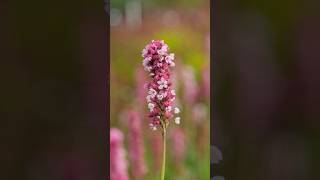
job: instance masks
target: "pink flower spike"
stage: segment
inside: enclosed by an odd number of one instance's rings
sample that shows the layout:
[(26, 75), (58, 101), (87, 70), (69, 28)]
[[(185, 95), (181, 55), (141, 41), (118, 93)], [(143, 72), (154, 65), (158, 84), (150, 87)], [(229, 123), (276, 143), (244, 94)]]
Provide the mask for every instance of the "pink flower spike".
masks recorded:
[[(153, 79), (148, 83), (148, 94), (146, 98), (149, 110), (149, 117), (151, 118), (151, 122), (150, 126), (152, 130), (160, 129), (162, 134), (163, 140), (163, 163), (161, 169), (161, 180), (165, 180), (165, 170), (166, 148), (166, 130), (170, 120), (174, 117), (174, 113), (172, 111), (172, 103), (175, 97), (174, 92), (172, 86), (172, 80), (170, 79), (171, 73), (169, 68), (174, 66), (173, 59), (174, 61), (174, 56), (172, 53), (168, 53), (169, 48), (167, 44), (165, 44), (163, 40), (152, 40), (152, 42), (146, 46), (146, 48), (142, 51), (143, 53), (148, 52), (143, 57), (151, 57), (146, 60), (144, 58), (143, 63), (144, 69), (149, 72), (149, 76)], [(180, 124), (180, 117), (176, 117), (175, 120), (176, 124)]]
[[(176, 107), (172, 107), (173, 102), (175, 98), (175, 91), (172, 87), (172, 82), (170, 68), (171, 67), (175, 66), (174, 59), (174, 54), (169, 52), (169, 48), (167, 44), (165, 44), (163, 40), (154, 40), (142, 50), (143, 58), (143, 65), (145, 69), (149, 74), (152, 79), (146, 87), (148, 87), (146, 99), (149, 111), (149, 116), (152, 120), (151, 122), (152, 124), (151, 129), (165, 129), (169, 123), (170, 120), (174, 118), (174, 115), (179, 113), (181, 111)], [(155, 128), (160, 125), (162, 128)], [(156, 119), (153, 117), (160, 117)]]

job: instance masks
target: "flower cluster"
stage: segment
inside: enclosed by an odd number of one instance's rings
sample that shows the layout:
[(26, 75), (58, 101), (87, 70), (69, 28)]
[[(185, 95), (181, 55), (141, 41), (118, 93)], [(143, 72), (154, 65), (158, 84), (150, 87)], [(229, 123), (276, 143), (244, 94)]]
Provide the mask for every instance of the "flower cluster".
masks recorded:
[[(175, 91), (172, 87), (172, 83), (170, 77), (170, 67), (175, 66), (173, 53), (168, 53), (169, 48), (167, 44), (165, 44), (163, 40), (152, 40), (152, 42), (145, 47), (142, 52), (143, 62), (144, 69), (148, 72), (152, 79), (153, 80), (145, 85), (148, 90), (148, 94), (146, 98), (148, 104), (148, 108), (150, 112), (149, 116), (152, 120), (150, 125), (153, 130), (156, 130), (158, 126), (162, 127), (166, 127), (169, 120), (173, 118), (174, 114), (178, 114), (180, 112), (179, 108), (173, 106), (173, 102), (176, 96)], [(180, 117), (175, 117), (175, 123), (180, 125)]]
[(123, 145), (123, 133), (119, 130), (115, 128), (111, 128), (110, 131), (110, 179), (113, 180), (128, 180), (127, 165), (127, 161), (125, 157), (125, 151)]

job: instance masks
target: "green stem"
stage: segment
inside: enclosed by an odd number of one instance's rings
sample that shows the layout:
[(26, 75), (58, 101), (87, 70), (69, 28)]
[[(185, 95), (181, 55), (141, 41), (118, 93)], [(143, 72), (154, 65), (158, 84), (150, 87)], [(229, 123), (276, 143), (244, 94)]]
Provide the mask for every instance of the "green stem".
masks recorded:
[(166, 128), (163, 129), (163, 135), (162, 133), (163, 139), (163, 159), (162, 163), (161, 176), (161, 180), (164, 180), (165, 176), (165, 170), (166, 154)]

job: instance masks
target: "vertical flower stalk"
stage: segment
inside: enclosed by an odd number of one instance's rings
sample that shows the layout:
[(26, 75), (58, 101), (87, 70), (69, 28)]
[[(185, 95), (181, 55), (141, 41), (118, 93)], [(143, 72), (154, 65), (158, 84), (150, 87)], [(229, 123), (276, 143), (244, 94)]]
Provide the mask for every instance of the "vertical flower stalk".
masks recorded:
[(129, 151), (129, 155), (131, 162), (132, 166), (132, 174), (135, 179), (140, 180), (145, 175), (146, 171), (146, 167), (144, 157), (144, 146), (142, 137), (141, 124), (141, 120), (139, 116), (138, 112), (131, 110), (126, 113), (129, 126), (129, 134), (128, 139)]
[(170, 122), (174, 118), (175, 124), (180, 124), (180, 117), (173, 117), (180, 112), (179, 108), (173, 106), (173, 102), (176, 96), (175, 91), (172, 87), (172, 82), (171, 77), (170, 68), (175, 66), (173, 53), (168, 53), (169, 48), (167, 44), (165, 44), (163, 40), (152, 40), (152, 42), (145, 47), (142, 51), (143, 63), (144, 68), (149, 74), (152, 79), (145, 87), (148, 91), (146, 98), (148, 105), (149, 113), (149, 117), (151, 120), (150, 127), (154, 130), (160, 129), (162, 134), (163, 140), (163, 159), (161, 173), (161, 180), (164, 180), (165, 174), (166, 148), (166, 138), (167, 128)]
[(110, 131), (110, 179), (113, 180), (128, 180), (127, 166), (127, 162), (125, 156), (125, 151), (123, 147), (123, 133), (119, 130), (115, 128), (111, 128)]

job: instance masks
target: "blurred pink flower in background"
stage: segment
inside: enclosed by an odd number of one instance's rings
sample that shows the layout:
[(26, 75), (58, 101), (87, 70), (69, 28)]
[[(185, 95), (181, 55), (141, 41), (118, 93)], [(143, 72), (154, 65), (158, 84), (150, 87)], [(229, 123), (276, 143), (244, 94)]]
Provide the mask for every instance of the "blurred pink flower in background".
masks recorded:
[(115, 128), (111, 128), (110, 131), (110, 180), (128, 180), (127, 163), (127, 161), (125, 157), (125, 151), (123, 147), (123, 134), (120, 130)]
[(172, 131), (171, 135), (173, 151), (172, 152), (175, 159), (175, 162), (179, 162), (180, 163), (184, 160), (186, 149), (186, 142), (185, 134), (182, 129), (178, 128), (173, 131)]
[(162, 141), (162, 137), (157, 135), (158, 134), (151, 134), (150, 138), (151, 140), (151, 149), (153, 158), (153, 170), (157, 170), (160, 169), (161, 165), (162, 151), (163, 146)]
[(129, 131), (128, 137), (129, 153), (131, 164), (132, 174), (134, 178), (135, 179), (140, 180), (145, 174), (147, 172), (144, 156), (145, 149), (144, 151), (144, 146), (141, 127), (141, 119), (138, 113), (139, 112), (137, 112), (133, 110), (129, 110), (126, 114), (127, 120), (129, 127), (128, 129)]
[[(135, 75), (136, 94), (137, 99), (139, 104), (141, 104), (145, 103), (145, 101), (146, 93), (144, 88), (140, 88), (143, 87), (144, 87), (144, 85), (147, 80), (145, 73), (142, 68), (136, 68)], [(139, 106), (137, 107), (141, 109), (141, 110), (145, 108), (141, 108), (144, 106)]]
[(206, 137), (210, 135), (209, 132), (210, 134), (209, 130), (206, 129), (205, 125), (206, 123), (204, 122), (210, 118), (206, 116), (209, 114), (206, 108), (205, 104), (199, 103), (197, 104), (195, 104), (192, 108), (192, 119), (195, 124), (197, 128), (195, 128), (196, 137), (195, 141), (196, 141), (199, 152), (204, 152), (206, 148), (207, 144), (203, 137)]
[(208, 60), (210, 60), (210, 34), (207, 34), (205, 38), (205, 48), (207, 53), (209, 57)]
[(183, 97), (185, 102), (189, 104), (194, 104), (196, 101), (198, 96), (199, 90), (195, 77), (194, 70), (191, 66), (187, 65), (185, 65), (181, 70), (181, 80), (183, 83), (183, 92), (184, 90)]
[(202, 72), (202, 86), (205, 96), (208, 102), (210, 99), (210, 70), (209, 68), (205, 68)]
[(192, 113), (192, 120), (198, 124), (202, 124), (200, 123), (203, 122), (205, 120), (207, 111), (206, 108), (207, 107), (203, 104), (200, 103), (196, 104), (193, 106)]

